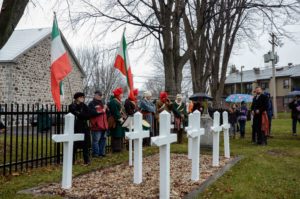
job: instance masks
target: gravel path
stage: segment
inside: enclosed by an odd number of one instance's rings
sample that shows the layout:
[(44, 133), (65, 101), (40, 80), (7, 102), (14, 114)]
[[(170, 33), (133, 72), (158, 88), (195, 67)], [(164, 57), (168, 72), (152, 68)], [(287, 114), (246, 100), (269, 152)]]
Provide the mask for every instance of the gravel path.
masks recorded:
[[(60, 195), (67, 198), (83, 198), (88, 199), (104, 198), (115, 199), (124, 198), (128, 199), (145, 198), (159, 198), (159, 154), (150, 156), (143, 159), (143, 181), (140, 185), (133, 184), (133, 167), (128, 166), (127, 162), (116, 166), (104, 169), (79, 176), (73, 179), (73, 187), (69, 190), (62, 190), (59, 183), (54, 183), (34, 190), (34, 193), (39, 194), (43, 194)], [(215, 173), (228, 162), (231, 160), (220, 156), (220, 167), (212, 167), (212, 157), (207, 155), (201, 155), (201, 169), (200, 180), (196, 182), (190, 181), (191, 171), (191, 160), (189, 160), (185, 154), (171, 154), (171, 190), (170, 197), (174, 199), (181, 198), (185, 195), (198, 187), (208, 178)]]

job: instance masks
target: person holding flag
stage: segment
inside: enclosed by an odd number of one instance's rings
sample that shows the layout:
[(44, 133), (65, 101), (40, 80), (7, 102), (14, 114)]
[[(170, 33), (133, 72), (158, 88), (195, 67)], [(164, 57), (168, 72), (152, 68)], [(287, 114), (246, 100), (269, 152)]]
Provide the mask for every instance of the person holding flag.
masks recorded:
[(51, 90), (54, 102), (58, 111), (60, 111), (61, 107), (61, 104), (60, 97), (63, 96), (63, 80), (72, 70), (72, 69), (68, 55), (65, 49), (61, 39), (61, 34), (58, 25), (55, 13), (54, 14), (54, 18), (51, 37)]

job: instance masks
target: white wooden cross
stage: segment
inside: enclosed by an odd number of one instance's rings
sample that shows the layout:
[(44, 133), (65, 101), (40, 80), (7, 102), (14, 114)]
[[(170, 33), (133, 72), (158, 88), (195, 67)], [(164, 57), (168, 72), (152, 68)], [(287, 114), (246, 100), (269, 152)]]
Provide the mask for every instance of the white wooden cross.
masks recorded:
[(134, 130), (135, 131), (126, 133), (126, 137), (134, 141), (134, 183), (136, 184), (140, 184), (142, 181), (142, 148), (143, 138), (149, 137), (149, 130), (145, 131), (142, 126), (142, 115), (140, 112), (136, 112), (134, 115)]
[(211, 128), (211, 130), (213, 134), (213, 159), (212, 166), (219, 166), (219, 134), (222, 129), (222, 127), (220, 125), (220, 114), (217, 110), (214, 114), (213, 125)]
[(224, 111), (222, 114), (223, 119), (222, 130), (223, 128), (224, 138), (224, 154), (225, 158), (230, 158), (230, 151), (229, 136), (229, 132), (230, 124), (228, 122), (228, 112)]
[(191, 138), (192, 142), (192, 167), (191, 180), (196, 181), (200, 180), (199, 179), (199, 169), (200, 143), (200, 136), (203, 135), (204, 135), (204, 128), (200, 128), (201, 113), (197, 110), (193, 112), (192, 118), (188, 118), (192, 120), (189, 121), (189, 124), (191, 121), (191, 127), (187, 132), (188, 136)]
[(170, 115), (167, 111), (163, 111), (159, 116), (160, 120), (159, 131), (159, 136), (153, 137), (151, 139), (151, 144), (159, 147), (160, 149), (160, 199), (166, 199), (170, 198), (170, 144), (177, 141), (177, 135), (175, 134), (170, 134), (171, 124), (171, 120)]
[(84, 134), (74, 134), (74, 120), (75, 118), (73, 114), (70, 113), (65, 116), (65, 119), (64, 134), (62, 134), (52, 135), (52, 139), (56, 142), (63, 142), (63, 169), (62, 184), (62, 188), (65, 189), (70, 189), (72, 186), (72, 174), (73, 154), (73, 149), (74, 141), (77, 141), (84, 140)]
[[(129, 141), (129, 166), (132, 166), (132, 139), (127, 140)], [(128, 116), (130, 117), (126, 118), (130, 120), (129, 129), (129, 133), (131, 133), (133, 129), (133, 120), (132, 118), (134, 117)]]
[[(187, 135), (188, 139), (188, 159), (192, 159), (192, 154), (191, 156), (192, 152), (192, 139), (191, 137)], [(192, 126), (192, 123), (193, 113), (190, 113), (188, 116), (188, 125), (189, 126), (185, 127), (185, 131), (187, 131), (191, 130)]]

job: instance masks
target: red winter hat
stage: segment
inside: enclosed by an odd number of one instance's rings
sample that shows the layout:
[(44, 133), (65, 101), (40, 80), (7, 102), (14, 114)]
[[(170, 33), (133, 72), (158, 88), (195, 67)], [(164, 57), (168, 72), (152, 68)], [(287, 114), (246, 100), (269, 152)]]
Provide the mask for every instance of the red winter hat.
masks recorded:
[(165, 92), (160, 92), (160, 99), (168, 98), (168, 94)]
[(123, 90), (120, 86), (118, 89), (117, 87), (114, 91), (113, 89), (113, 93), (115, 97), (118, 96), (123, 93)]
[(138, 94), (138, 89), (134, 89), (133, 92), (133, 93), (136, 97)]

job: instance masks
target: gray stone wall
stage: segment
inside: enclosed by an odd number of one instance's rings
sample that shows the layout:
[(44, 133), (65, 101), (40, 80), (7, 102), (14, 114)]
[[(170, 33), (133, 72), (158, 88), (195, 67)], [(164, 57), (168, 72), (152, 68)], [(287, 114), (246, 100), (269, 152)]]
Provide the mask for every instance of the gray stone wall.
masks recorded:
[[(51, 91), (50, 68), (51, 56), (51, 40), (49, 36), (23, 54), (19, 56), (16, 60), (17, 63), (0, 63), (0, 103), (4, 103), (33, 104), (37, 103), (46, 104), (53, 104), (53, 101)], [(72, 71), (64, 81), (65, 100), (61, 104), (71, 104), (73, 94), (78, 91), (82, 91), (83, 87), (82, 80), (83, 82), (83, 75), (75, 64), (74, 60), (69, 56), (73, 67)]]

